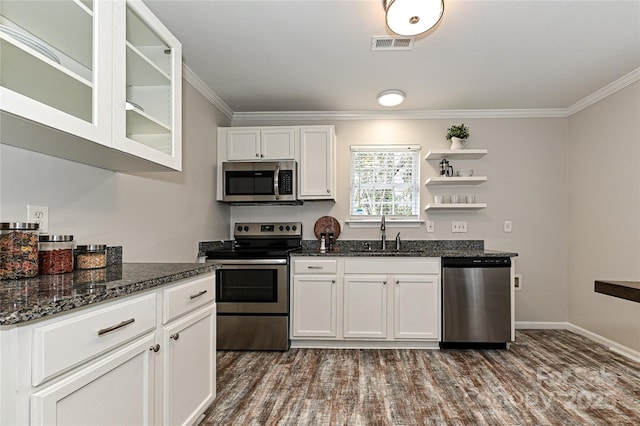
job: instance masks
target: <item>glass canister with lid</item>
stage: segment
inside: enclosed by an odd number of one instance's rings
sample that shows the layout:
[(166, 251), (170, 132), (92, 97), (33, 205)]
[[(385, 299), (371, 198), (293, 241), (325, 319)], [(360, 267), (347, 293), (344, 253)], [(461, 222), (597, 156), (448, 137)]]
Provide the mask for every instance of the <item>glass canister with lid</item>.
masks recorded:
[(74, 248), (73, 235), (39, 235), (39, 273), (43, 275), (59, 274), (72, 272), (74, 268), (73, 249)]
[(0, 222), (0, 279), (16, 279), (33, 277), (38, 275), (38, 231), (39, 225), (35, 223), (7, 222)]
[(102, 244), (90, 244), (88, 245), (78, 245), (76, 248), (76, 269), (81, 270), (103, 268), (107, 266), (107, 246)]

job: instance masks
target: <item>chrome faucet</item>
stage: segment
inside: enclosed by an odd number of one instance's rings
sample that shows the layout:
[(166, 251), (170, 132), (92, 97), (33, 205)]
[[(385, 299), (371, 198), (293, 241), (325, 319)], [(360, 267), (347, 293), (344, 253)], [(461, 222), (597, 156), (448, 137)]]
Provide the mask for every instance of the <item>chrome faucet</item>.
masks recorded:
[(400, 233), (399, 231), (395, 238), (396, 244), (396, 251), (400, 251), (401, 249), (401, 244)]
[(380, 229), (381, 233), (381, 250), (386, 250), (386, 237), (385, 232), (386, 230), (385, 215), (382, 215), (381, 221), (381, 225)]

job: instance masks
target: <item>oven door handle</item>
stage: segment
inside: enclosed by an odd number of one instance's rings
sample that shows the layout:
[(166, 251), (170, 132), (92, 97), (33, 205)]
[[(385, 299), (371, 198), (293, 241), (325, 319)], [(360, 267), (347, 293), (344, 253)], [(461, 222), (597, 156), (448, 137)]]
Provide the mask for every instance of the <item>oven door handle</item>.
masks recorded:
[(248, 266), (255, 265), (283, 265), (287, 264), (287, 259), (207, 259), (206, 262), (209, 263), (214, 263), (218, 265), (223, 268), (226, 265), (244, 265)]

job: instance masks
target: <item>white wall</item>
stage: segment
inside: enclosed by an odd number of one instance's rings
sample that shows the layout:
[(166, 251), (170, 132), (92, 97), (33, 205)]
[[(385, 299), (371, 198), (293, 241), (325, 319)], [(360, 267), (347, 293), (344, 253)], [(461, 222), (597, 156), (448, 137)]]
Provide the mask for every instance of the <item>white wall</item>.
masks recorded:
[[(305, 239), (313, 239), (313, 227), (316, 220), (323, 215), (331, 215), (340, 220), (348, 219), (349, 210), (350, 162), (350, 144), (418, 144), (422, 146), (421, 158), (425, 156), (429, 149), (446, 149), (450, 144), (444, 137), (449, 126), (463, 122), (470, 127), (471, 136), (468, 148), (488, 148), (488, 155), (482, 159), (473, 161), (451, 160), (454, 168), (473, 168), (476, 175), (488, 175), (488, 181), (483, 185), (459, 188), (439, 188), (432, 193), (450, 194), (476, 193), (477, 201), (489, 203), (486, 210), (457, 213), (446, 212), (426, 213), (422, 208), (432, 200), (432, 194), (423, 184), (421, 192), (421, 218), (435, 221), (436, 233), (427, 233), (425, 228), (395, 228), (387, 222), (387, 236), (392, 239), (399, 230), (403, 239), (483, 239), (487, 248), (520, 252), (517, 261), (517, 272), (523, 274), (524, 289), (516, 294), (516, 312), (518, 321), (567, 321), (567, 236), (567, 119), (478, 119), (456, 120), (384, 120), (338, 121), (336, 125), (337, 143), (337, 202), (307, 202), (302, 206), (261, 206), (231, 207), (231, 221), (288, 220), (302, 220)], [(378, 228), (351, 228), (345, 226), (340, 239), (376, 239), (380, 236)], [(421, 183), (429, 176), (438, 176), (438, 161), (423, 161), (421, 163)], [(451, 220), (463, 220), (468, 222), (468, 234), (451, 234)], [(513, 233), (503, 233), (504, 220), (513, 221)], [(244, 123), (240, 125), (269, 125), (262, 122)]]
[(190, 85), (183, 81), (183, 173), (173, 172), (135, 174), (117, 173), (60, 159), (5, 145), (0, 145), (0, 221), (26, 221), (26, 204), (44, 205), (49, 207), (49, 233), (72, 233), (77, 243), (101, 243), (123, 246), (124, 260), (128, 262), (196, 262), (198, 241), (224, 238), (228, 235), (229, 208), (214, 201), (217, 126), (229, 125), (228, 120)]
[(637, 82), (572, 116), (569, 121), (569, 322), (640, 352), (640, 304), (600, 294), (594, 293), (594, 281), (598, 279), (640, 281), (640, 83)]

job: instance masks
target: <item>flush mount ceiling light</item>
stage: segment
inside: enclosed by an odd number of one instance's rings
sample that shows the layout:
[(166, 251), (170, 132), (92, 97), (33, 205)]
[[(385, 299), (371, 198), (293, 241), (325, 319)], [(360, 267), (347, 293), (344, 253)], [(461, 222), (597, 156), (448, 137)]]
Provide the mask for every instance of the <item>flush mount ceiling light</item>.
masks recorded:
[(388, 28), (394, 33), (405, 36), (414, 36), (426, 32), (438, 23), (443, 14), (444, 8), (444, 4), (443, 0), (383, 0), (383, 4), (386, 12), (386, 23)]
[(380, 105), (385, 106), (395, 106), (399, 105), (404, 101), (405, 95), (404, 91), (396, 90), (388, 90), (381, 92), (378, 96), (378, 101)]

